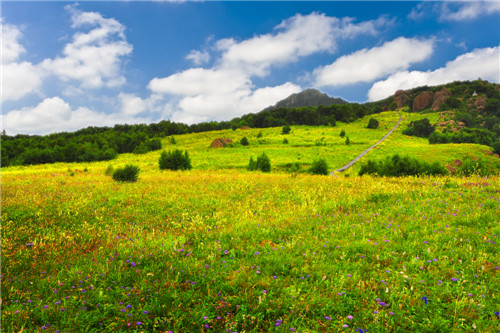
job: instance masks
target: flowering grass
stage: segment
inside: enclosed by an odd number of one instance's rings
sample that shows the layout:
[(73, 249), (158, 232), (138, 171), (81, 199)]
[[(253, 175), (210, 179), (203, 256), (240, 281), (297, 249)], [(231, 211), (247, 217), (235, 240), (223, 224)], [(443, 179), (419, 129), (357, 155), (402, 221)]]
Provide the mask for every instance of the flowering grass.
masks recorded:
[[(499, 178), (410, 178), (332, 177), (301, 175), (253, 173), (239, 170), (196, 170), (196, 154), (192, 154), (194, 170), (185, 172), (159, 171), (156, 163), (130, 155), (120, 158), (141, 166), (138, 183), (118, 183), (105, 174), (107, 163), (88, 164), (86, 172), (67, 172), (81, 166), (74, 164), (59, 164), (35, 167), (9, 168), (2, 170), (2, 270), (1, 274), (2, 308), (2, 332), (92, 332), (111, 331), (136, 332), (404, 332), (471, 331), (491, 332), (498, 330), (500, 281), (498, 239)], [(187, 139), (178, 136), (177, 143)]]

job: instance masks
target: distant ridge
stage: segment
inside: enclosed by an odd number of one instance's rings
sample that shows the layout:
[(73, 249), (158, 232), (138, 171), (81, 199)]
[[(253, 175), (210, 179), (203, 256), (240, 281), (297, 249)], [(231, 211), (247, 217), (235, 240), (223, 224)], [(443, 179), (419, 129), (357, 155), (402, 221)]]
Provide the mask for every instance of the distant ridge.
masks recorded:
[(315, 89), (307, 89), (301, 92), (293, 94), (286, 98), (278, 102), (274, 106), (270, 106), (264, 109), (264, 111), (278, 108), (283, 107), (287, 108), (324, 105), (325, 106), (335, 104), (344, 104), (349, 103), (341, 98), (333, 98)]

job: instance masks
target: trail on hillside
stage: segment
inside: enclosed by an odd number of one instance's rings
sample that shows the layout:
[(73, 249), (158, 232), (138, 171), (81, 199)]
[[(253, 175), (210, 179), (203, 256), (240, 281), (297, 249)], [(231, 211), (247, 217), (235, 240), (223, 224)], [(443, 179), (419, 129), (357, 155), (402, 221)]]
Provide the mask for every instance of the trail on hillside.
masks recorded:
[(397, 129), (402, 120), (402, 117), (399, 111), (397, 111), (398, 115), (399, 115), (399, 119), (395, 126), (378, 141), (363, 152), (344, 166), (336, 170), (331, 172), (330, 175), (334, 175), (335, 172), (341, 172), (349, 168), (361, 158), (370, 151), (386, 139), (393, 131)]

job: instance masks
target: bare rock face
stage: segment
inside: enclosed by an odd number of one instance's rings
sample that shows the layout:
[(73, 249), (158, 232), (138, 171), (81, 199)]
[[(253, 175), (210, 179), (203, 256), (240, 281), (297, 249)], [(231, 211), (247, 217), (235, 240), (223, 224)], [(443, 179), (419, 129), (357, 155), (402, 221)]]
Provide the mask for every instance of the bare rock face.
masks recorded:
[(394, 102), (396, 103), (398, 108), (400, 108), (404, 106), (408, 103), (410, 99), (406, 92), (402, 90), (397, 90), (394, 97)]
[(218, 138), (212, 142), (210, 147), (215, 148), (221, 148), (234, 141), (230, 140), (232, 139)]
[(445, 102), (448, 97), (452, 95), (450, 91), (446, 88), (444, 87), (441, 89), (442, 90), (435, 93), (434, 92), (432, 108), (435, 111), (439, 110), (440, 106)]
[(414, 99), (413, 104), (413, 111), (416, 112), (424, 109), (430, 106), (433, 102), (433, 93), (428, 91), (425, 91), (421, 93)]

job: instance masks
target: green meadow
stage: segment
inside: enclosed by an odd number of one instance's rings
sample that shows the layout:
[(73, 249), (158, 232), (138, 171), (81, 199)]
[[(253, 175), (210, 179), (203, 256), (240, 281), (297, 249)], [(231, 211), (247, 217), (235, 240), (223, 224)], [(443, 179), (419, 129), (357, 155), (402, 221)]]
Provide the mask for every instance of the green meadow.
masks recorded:
[[(333, 172), (380, 139), (399, 120), (396, 111), (373, 115), (380, 123), (379, 129), (367, 129), (368, 117), (346, 124), (338, 122), (336, 127), (292, 126), (291, 134), (283, 135), (280, 128), (217, 131), (175, 136), (176, 145), (163, 138), (163, 148), (188, 150), (194, 169), (182, 172), (160, 171), (158, 165), (159, 151), (141, 155), (125, 154), (112, 161), (91, 163), (66, 163), (2, 168), (1, 332), (455, 332), (468, 331), (493, 332), (499, 330), (500, 276), (498, 251), (500, 183), (498, 176), (377, 178), (357, 175), (358, 166), (334, 177), (288, 171), (290, 165), (298, 162), (305, 171), (315, 159), (324, 158)], [(487, 154), (487, 146), (469, 144), (429, 145), (427, 140), (400, 134), (409, 121), (438, 116), (403, 113), (404, 122), (389, 138), (363, 159), (381, 159), (396, 153), (443, 164), (466, 158), (479, 158), (498, 171), (498, 158)], [(131, 164), (141, 167), (137, 183), (116, 183), (105, 171), (111, 165), (115, 167)], [(271, 158), (272, 170), (270, 174), (246, 171), (248, 160), (264, 152)], [(235, 142), (231, 147), (208, 148), (214, 138), (229, 138)], [(352, 143), (348, 146), (339, 135), (343, 128)], [(244, 136), (250, 141), (248, 147), (238, 144)]]

